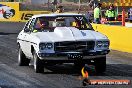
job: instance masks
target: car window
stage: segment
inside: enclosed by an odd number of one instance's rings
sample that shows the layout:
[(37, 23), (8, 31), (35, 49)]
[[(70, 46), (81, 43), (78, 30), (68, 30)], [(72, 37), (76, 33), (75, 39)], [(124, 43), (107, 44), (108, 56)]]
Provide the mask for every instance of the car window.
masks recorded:
[[(38, 19), (43, 19), (44, 21), (43, 20), (44, 24), (45, 25), (47, 26), (43, 26), (43, 29), (47, 29), (47, 27), (50, 27), (48, 29), (58, 27), (75, 27), (79, 29), (80, 30), (93, 30), (93, 29), (90, 23), (89, 24), (84, 16), (73, 16), (69, 15), (71, 16), (60, 16), (46, 17), (41, 17)], [(48, 25), (49, 26), (46, 25), (47, 23)]]
[(69, 15), (71, 16), (56, 16), (50, 17), (52, 16), (48, 17), (42, 17), (34, 18), (27, 23), (26, 26), (27, 27), (33, 32), (45, 32), (49, 31), (50, 32), (54, 31), (55, 27), (74, 27), (80, 30), (93, 30), (93, 29), (90, 23), (89, 24), (84, 16), (73, 16)]
[(40, 32), (44, 31), (42, 32), (52, 31), (51, 28), (52, 30), (52, 25), (49, 24), (50, 20), (47, 18), (46, 17), (44, 18), (38, 17), (40, 18), (37, 18), (34, 24), (34, 27), (32, 32)]

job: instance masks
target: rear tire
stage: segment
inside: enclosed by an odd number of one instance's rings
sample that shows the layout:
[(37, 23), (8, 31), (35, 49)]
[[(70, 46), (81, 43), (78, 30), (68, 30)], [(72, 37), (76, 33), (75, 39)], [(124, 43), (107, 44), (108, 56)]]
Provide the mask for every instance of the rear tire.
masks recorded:
[(33, 54), (34, 65), (34, 69), (36, 73), (44, 73), (44, 69), (43, 60), (40, 60), (40, 59), (37, 55), (35, 51)]
[(27, 59), (24, 53), (23, 52), (19, 46), (18, 55), (18, 65), (21, 66), (29, 66), (30, 59), (29, 61), (28, 57)]
[(99, 58), (95, 60), (95, 68), (97, 73), (102, 73), (106, 71), (106, 56)]

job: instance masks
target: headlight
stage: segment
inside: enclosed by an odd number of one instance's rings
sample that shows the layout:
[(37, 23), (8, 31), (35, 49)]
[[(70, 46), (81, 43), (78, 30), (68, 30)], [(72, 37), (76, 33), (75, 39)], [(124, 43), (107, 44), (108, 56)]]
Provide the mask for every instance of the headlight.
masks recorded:
[(109, 41), (97, 41), (97, 45), (96, 43), (97, 48), (105, 47), (105, 48), (109, 47)]
[(51, 43), (40, 43), (39, 47), (41, 51), (42, 50), (51, 49), (53, 48), (53, 44)]
[(53, 47), (52, 43), (47, 43), (46, 46), (47, 49), (52, 49)]
[(103, 44), (104, 47), (109, 47), (109, 41), (104, 41)]
[(103, 46), (103, 45), (102, 41), (97, 41), (97, 45), (96, 43), (97, 48), (99, 48)]
[(45, 43), (41, 43), (39, 46), (39, 49), (42, 50), (46, 49), (46, 44)]

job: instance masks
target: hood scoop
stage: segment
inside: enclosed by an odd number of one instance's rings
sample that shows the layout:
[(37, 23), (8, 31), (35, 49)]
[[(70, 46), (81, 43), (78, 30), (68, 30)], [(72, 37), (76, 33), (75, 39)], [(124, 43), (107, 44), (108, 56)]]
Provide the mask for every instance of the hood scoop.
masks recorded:
[(83, 37), (85, 34), (78, 29), (74, 27), (56, 27), (54, 31), (54, 33), (61, 37), (65, 37), (63, 38), (68, 37)]
[(72, 37), (70, 36), (74, 37), (73, 36), (72, 32), (69, 28), (65, 27), (56, 27), (54, 31), (55, 34), (62, 38), (68, 37)]

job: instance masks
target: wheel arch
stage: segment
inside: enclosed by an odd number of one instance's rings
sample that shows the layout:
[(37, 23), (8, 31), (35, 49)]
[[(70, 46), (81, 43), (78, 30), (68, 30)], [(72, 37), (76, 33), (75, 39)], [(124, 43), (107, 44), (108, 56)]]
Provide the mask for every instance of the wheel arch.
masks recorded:
[(31, 45), (31, 50), (32, 56), (35, 49), (33, 45)]
[(20, 48), (20, 43), (18, 41), (17, 44), (18, 48)]

